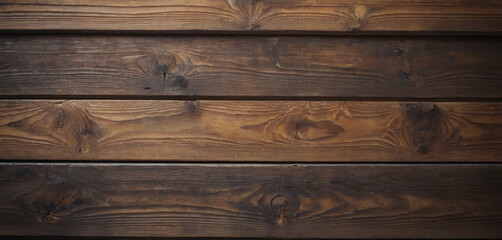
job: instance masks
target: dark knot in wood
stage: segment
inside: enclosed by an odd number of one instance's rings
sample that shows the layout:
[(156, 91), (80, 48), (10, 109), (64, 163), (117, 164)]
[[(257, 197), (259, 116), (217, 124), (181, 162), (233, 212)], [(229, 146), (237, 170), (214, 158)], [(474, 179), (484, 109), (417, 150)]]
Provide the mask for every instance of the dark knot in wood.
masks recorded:
[(290, 201), (287, 197), (282, 195), (278, 195), (271, 200), (271, 206), (272, 210), (276, 213), (278, 217), (277, 222), (278, 225), (284, 227), (287, 225), (287, 220), (285, 216), (289, 215), (291, 211)]
[(289, 214), (290, 210), (290, 203), (289, 199), (285, 196), (281, 195), (277, 195), (279, 196), (274, 197), (271, 202), (271, 206), (275, 213), (282, 215), (286, 215)]
[[(406, 134), (409, 138), (408, 142), (414, 147), (414, 151), (422, 155), (430, 154), (441, 138), (441, 136), (447, 132), (442, 129), (443, 115), (441, 111), (437, 105), (426, 103), (422, 104), (419, 103), (415, 104), (405, 104), (405, 128)], [(456, 133), (454, 131), (450, 136), (456, 137)]]
[(394, 48), (393, 51), (393, 55), (396, 57), (401, 57), (403, 55), (404, 51), (402, 49), (398, 48)]

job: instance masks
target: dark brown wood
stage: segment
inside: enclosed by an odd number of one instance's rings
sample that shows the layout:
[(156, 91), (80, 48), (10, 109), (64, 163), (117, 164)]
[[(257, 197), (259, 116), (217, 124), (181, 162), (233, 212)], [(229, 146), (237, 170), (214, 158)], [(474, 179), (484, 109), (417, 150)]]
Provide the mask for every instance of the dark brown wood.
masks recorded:
[(67, 0), (63, 1), (49, 0), (42, 1), (34, 0), (6, 0), (0, 6), (0, 30), (101, 30), (106, 32), (124, 30), (128, 31), (132, 30), (141, 31), (153, 30), (172, 31), (239, 31), (247, 29), (252, 4), (246, 0), (162, 0), (151, 0), (147, 1), (139, 0), (106, 1), (98, 0)]
[(253, 9), (253, 28), (265, 31), (312, 31), (353, 32), (369, 32), (383, 34), (396, 31), (400, 34), (407, 34), (419, 32), (436, 33), (461, 32), (482, 32), (490, 34), (502, 32), (502, 2), (497, 0), (483, 0), (479, 1), (459, 0), (415, 0), (411, 1), (395, 0), (284, 0), (256, 0)]
[(44, 100), (1, 100), (0, 105), (0, 158), (15, 160), (88, 160), (189, 161), (330, 161), (334, 162), (383, 161), (423, 161), (430, 162), (453, 161), (476, 161), (497, 162), (502, 160), (502, 103), (439, 103), (351, 102), (285, 101), (218, 101), (110, 100), (78, 100), (66, 101)]
[(163, 238), (400, 239), (502, 239), (502, 0), (91, 0), (0, 0), (0, 239), (33, 237), (38, 238)]
[(502, 184), (502, 165), (357, 165), (248, 165), (216, 164), (208, 165), (192, 164), (188, 165), (166, 164), (70, 164), (2, 163), (0, 167), (0, 232), (4, 235), (72, 236), (191, 237), (264, 237), (311, 238), (502, 238)]
[(412, 39), (395, 37), (249, 37), (191, 37), (63, 36), (24, 36), (14, 37), (2, 36), (0, 40), (0, 96), (19, 98), (29, 96), (49, 98), (58, 97), (139, 97), (180, 96), (188, 98), (256, 98), (277, 99), (310, 97), (359, 98), (447, 98), (452, 99), (463, 98), (500, 99), (502, 95), (502, 41), (498, 38), (481, 39), (427, 38)]
[(293, 32), (298, 33), (307, 32), (336, 33), (405, 33), (410, 34), (419, 33), (438, 34), (464, 32), (495, 34), (502, 32), (502, 2), (495, 0), (470, 1), (466, 0), (415, 0), (411, 2), (403, 0), (384, 1), (378, 0), (244, 0), (199, 0), (195, 1), (175, 0), (156, 0), (150, 1), (132, 0), (112, 1), (90, 0), (67, 0), (63, 1), (53, 0), (38, 1), (34, 0), (4, 0), (0, 6), (0, 31), (11, 30), (40, 31), (49, 30), (112, 31), (159, 32), (199, 32), (204, 31), (227, 32)]

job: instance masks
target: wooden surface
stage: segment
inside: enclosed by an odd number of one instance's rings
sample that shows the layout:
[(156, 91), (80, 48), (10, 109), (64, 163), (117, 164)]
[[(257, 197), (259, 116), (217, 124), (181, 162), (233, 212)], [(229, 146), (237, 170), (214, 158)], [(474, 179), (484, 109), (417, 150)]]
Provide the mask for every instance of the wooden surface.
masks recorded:
[(0, 105), (0, 159), (25, 160), (81, 160), (198, 161), (311, 161), (344, 162), (373, 161), (387, 162), (412, 161), (440, 162), (445, 161), (477, 161), (496, 162), (502, 160), (502, 103), (445, 103), (355, 102), (278, 101), (220, 101), (104, 100), (79, 100), (67, 101), (45, 100), (1, 100)]
[(502, 0), (117, 0), (0, 0), (0, 239), (32, 237), (87, 239), (113, 237), (229, 238), (430, 239), (502, 239)]
[(410, 1), (398, 0), (273, 0), (256, 0), (254, 5), (253, 22), (258, 30), (285, 31), (291, 30), (302, 31), (320, 31), (372, 33), (384, 34), (391, 32), (398, 32), (402, 35), (419, 32), (431, 33), (466, 32), (482, 32), (490, 34), (499, 33), (502, 29), (502, 2), (497, 0), (482, 0), (478, 1), (462, 0), (416, 0)]
[(229, 31), (238, 31), (245, 30), (248, 25), (251, 6), (247, 1), (205, 0), (152, 0), (148, 1), (138, 0), (109, 1), (95, 0), (67, 0), (63, 1), (47, 0), (43, 1), (33, 0), (6, 0), (0, 6), (0, 30), (104, 30), (108, 31), (127, 30), (162, 30), (169, 31), (173, 30), (190, 31), (206, 30)]
[(15, 164), (5, 163), (0, 165), (0, 232), (6, 235), (113, 236), (159, 236), (180, 237), (213, 236), (224, 237), (347, 238), (439, 238), (502, 238), (502, 209), (499, 205), (502, 201), (502, 165), (369, 165), (250, 165), (214, 164), (210, 165), (142, 164)]
[(435, 99), (502, 99), (502, 42), (500, 38), (423, 38), (383, 37), (265, 37), (237, 36), (227, 37), (115, 36), (1, 36), (0, 44), (0, 94), (4, 98), (14, 97), (69, 98), (81, 97), (108, 98), (126, 97), (145, 98), (174, 96), (187, 98), (274, 99), (301, 98), (307, 97), (360, 99), (364, 98), (387, 99), (396, 98)]
[(203, 31), (226, 32), (252, 32), (256, 33), (267, 32), (289, 32), (300, 33), (304, 32), (331, 33), (398, 33), (402, 34), (425, 33), (429, 34), (460, 33), (472, 33), (499, 34), (502, 29), (502, 2), (495, 0), (470, 1), (466, 0), (444, 0), (440, 1), (426, 0), (405, 1), (401, 0), (384, 1), (378, 0), (346, 0), (342, 1), (334, 0), (193, 0), (163, 0), (145, 1), (135, 0), (113, 1), (89, 0), (67, 0), (63, 1), (49, 0), (40, 1), (34, 0), (4, 0), (0, 6), (0, 30), (34, 31), (53, 30), (106, 31), (161, 32), (199, 32)]

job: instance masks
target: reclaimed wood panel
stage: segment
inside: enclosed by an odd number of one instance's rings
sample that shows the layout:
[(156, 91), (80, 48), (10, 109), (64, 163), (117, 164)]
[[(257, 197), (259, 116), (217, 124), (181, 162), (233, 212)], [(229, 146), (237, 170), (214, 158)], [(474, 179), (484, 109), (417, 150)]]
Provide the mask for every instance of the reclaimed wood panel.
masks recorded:
[(90, 0), (67, 0), (63, 1), (51, 0), (3, 0), (0, 6), (0, 31), (12, 30), (37, 31), (55, 30), (106, 31), (163, 32), (198, 32), (202, 31), (231, 32), (274, 33), (279, 32), (354, 33), (421, 33), (436, 34), (467, 32), (491, 34), (499, 34), (502, 30), (502, 2), (495, 0), (470, 1), (466, 0), (444, 0), (440, 1), (426, 0), (405, 1), (401, 0), (382, 1), (378, 0), (259, 0), (173, 0), (160, 0), (146, 1), (134, 0), (112, 1)]
[(0, 30), (60, 30), (69, 31), (73, 30), (96, 31), (133, 31), (138, 32), (152, 30), (159, 31), (238, 31), (245, 30), (249, 24), (250, 13), (252, 5), (246, 1), (236, 0), (153, 0), (146, 1), (140, 0), (123, 0), (119, 1), (107, 0), (67, 0), (63, 1), (49, 0), (3, 0), (0, 6)]
[(416, 0), (410, 1), (394, 0), (268, 0), (256, 0), (253, 6), (253, 20), (254, 28), (266, 31), (310, 31), (355, 32), (384, 34), (397, 31), (400, 35), (421, 32), (430, 33), (480, 32), (490, 34), (496, 34), (502, 32), (502, 2), (497, 0), (482, 0), (478, 1), (462, 0)]
[(389, 99), (397, 98), (418, 99), (432, 98), (461, 99), (502, 99), (502, 41), (498, 38), (420, 38), (386, 37), (265, 37), (255, 36), (209, 37), (168, 37), (94, 36), (1, 36), (0, 42), (0, 95), (5, 98), (39, 97), (52, 98), (104, 97), (108, 98), (127, 97), (141, 98), (175, 96), (193, 99), (248, 99), (252, 98), (275, 99), (317, 97), (361, 99), (366, 98)]
[(7, 235), (24, 236), (36, 236), (177, 237), (243, 237), (322, 238), (420, 238), (502, 238), (502, 184), (502, 165), (420, 165), (382, 164), (320, 165), (184, 164), (73, 164), (1, 163), (0, 168), (0, 232)]
[(448, 161), (476, 161), (497, 162), (502, 160), (502, 103), (480, 103), (356, 102), (287, 101), (217, 101), (109, 100), (73, 100), (67, 101), (45, 100), (1, 100), (0, 105), (0, 158), (13, 160), (81, 160), (196, 161), (322, 161), (343, 162), (376, 161), (386, 162), (415, 161), (437, 162)]

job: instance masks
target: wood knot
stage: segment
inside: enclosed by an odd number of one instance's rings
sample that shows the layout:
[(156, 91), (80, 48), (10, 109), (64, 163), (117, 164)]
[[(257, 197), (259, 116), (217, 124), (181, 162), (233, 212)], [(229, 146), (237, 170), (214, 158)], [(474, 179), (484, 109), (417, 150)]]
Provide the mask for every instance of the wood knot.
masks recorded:
[(54, 121), (54, 127), (57, 128), (63, 128), (63, 127), (65, 123), (66, 118), (66, 114), (64, 110), (63, 109), (59, 109), (56, 117)]
[(82, 122), (86, 125), (81, 125), (80, 133), (76, 136), (77, 144), (77, 149), (79, 153), (85, 153), (89, 151), (92, 146), (96, 143), (102, 138), (103, 134), (102, 130), (95, 121), (89, 119), (85, 119), (84, 118), (85, 122)]
[(19, 199), (25, 202), (29, 208), (36, 212), (36, 217), (40, 223), (56, 223), (62, 217), (71, 214), (75, 209), (77, 207), (83, 204), (84, 202), (79, 191), (76, 187), (69, 185), (63, 182), (43, 186), (39, 189), (39, 193), (36, 197), (32, 196), (25, 199)]
[(251, 23), (246, 26), (246, 30), (258, 30), (260, 29), (260, 25), (258, 24)]
[(169, 53), (165, 53), (161, 55), (154, 55), (153, 57), (156, 64), (156, 69), (158, 74), (164, 76), (164, 77), (169, 73), (174, 73), (179, 71), (178, 66), (176, 62), (176, 58), (173, 54)]
[(353, 6), (354, 20), (355, 23), (350, 27), (350, 30), (353, 32), (359, 32), (364, 24), (368, 10), (364, 5), (357, 4)]
[(368, 10), (366, 6), (359, 4), (355, 4), (357, 5), (354, 5), (353, 9), (355, 17), (360, 21), (363, 21), (365, 19), (368, 12)]
[(428, 130), (431, 126), (431, 121), (436, 119), (440, 112), (440, 110), (438, 106), (434, 104), (430, 104), (426, 103), (428, 104), (407, 104), (405, 105), (406, 109), (406, 115), (408, 119), (412, 121), (413, 124), (418, 124), (421, 122), (428, 122), (427, 126)]
[(401, 57), (403, 55), (404, 51), (402, 49), (398, 48), (394, 48), (393, 51), (393, 55), (396, 57)]
[(438, 136), (441, 135), (441, 119), (442, 115), (440, 110), (435, 104), (405, 104), (406, 116), (406, 126), (408, 134), (407, 134), (411, 139), (409, 140), (412, 145), (416, 153), (423, 155), (430, 154), (433, 150), (433, 146), (435, 146), (438, 141)]
[(292, 134), (296, 140), (303, 140), (314, 141), (323, 140), (339, 136), (345, 131), (343, 127), (336, 124), (331, 121), (326, 120), (320, 121), (314, 121), (307, 118), (299, 118), (301, 119), (296, 119), (290, 122), (291, 128), (294, 133)]
[(398, 74), (400, 78), (401, 79), (409, 79), (411, 77), (412, 73), (412, 68), (410, 65), (408, 68), (404, 70), (400, 70), (399, 69)]
[(282, 195), (278, 195), (272, 199), (271, 204), (272, 210), (276, 213), (280, 215), (288, 215), (291, 210), (290, 205), (290, 201), (286, 196)]
[(278, 195), (271, 200), (271, 207), (274, 212), (277, 216), (278, 217), (277, 222), (278, 225), (284, 227), (288, 224), (286, 216), (290, 215), (291, 209), (290, 201), (286, 196), (282, 195)]
[(172, 80), (172, 87), (174, 87), (187, 88), (188, 84), (188, 81), (182, 76), (174, 76), (174, 78)]
[(200, 107), (200, 103), (197, 101), (185, 101), (185, 105), (186, 107), (188, 112), (194, 114), (198, 112)]
[[(154, 55), (152, 60), (154, 61), (155, 66), (155, 75), (160, 78), (163, 86), (163, 88), (188, 88), (188, 80), (183, 76), (182, 70), (184, 66), (183, 62), (179, 63), (177, 62), (177, 58), (174, 54), (170, 53), (165, 53), (161, 55)], [(143, 88), (148, 91), (150, 88), (150, 87)]]

